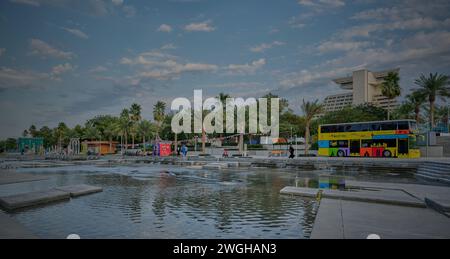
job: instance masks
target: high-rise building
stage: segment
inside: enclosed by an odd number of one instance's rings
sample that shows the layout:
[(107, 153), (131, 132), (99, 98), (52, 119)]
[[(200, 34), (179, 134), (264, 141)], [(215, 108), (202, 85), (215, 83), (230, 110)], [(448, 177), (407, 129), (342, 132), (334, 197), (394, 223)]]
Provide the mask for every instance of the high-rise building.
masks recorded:
[(386, 109), (392, 109), (398, 106), (396, 98), (391, 100), (381, 94), (381, 84), (390, 72), (399, 73), (400, 68), (377, 72), (372, 72), (365, 69), (363, 70), (354, 71), (351, 76), (334, 79), (333, 81), (337, 84), (344, 90), (348, 90), (348, 92), (346, 93), (331, 95), (325, 98), (324, 102), (325, 110), (328, 111), (335, 111), (343, 109), (346, 106), (352, 105), (369, 104)]

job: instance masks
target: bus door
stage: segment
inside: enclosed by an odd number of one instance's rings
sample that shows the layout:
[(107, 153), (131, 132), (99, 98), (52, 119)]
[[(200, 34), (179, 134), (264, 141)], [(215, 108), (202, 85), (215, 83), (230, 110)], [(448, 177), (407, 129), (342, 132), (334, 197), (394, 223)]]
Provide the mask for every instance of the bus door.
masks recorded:
[(404, 155), (408, 155), (409, 151), (408, 143), (408, 139), (398, 139), (398, 154)]
[(360, 140), (350, 140), (350, 156), (360, 156)]

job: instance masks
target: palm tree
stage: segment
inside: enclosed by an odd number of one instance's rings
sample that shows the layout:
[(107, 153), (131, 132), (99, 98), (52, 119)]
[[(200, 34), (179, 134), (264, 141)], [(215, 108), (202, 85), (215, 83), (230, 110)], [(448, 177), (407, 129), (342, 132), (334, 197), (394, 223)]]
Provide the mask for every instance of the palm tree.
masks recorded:
[(160, 101), (159, 101), (154, 105), (153, 110), (153, 117), (157, 124), (156, 139), (159, 139), (159, 135), (161, 128), (163, 122), (165, 118), (165, 113), (166, 105), (164, 102)]
[(128, 146), (128, 136), (132, 123), (130, 118), (128, 109), (123, 109), (119, 118), (116, 124), (116, 132), (120, 135), (121, 139), (121, 147), (122, 145), (121, 151), (123, 151), (123, 146), (125, 143), (125, 150), (127, 150)]
[(421, 107), (425, 101), (425, 97), (423, 95), (416, 91), (413, 91), (412, 93), (406, 96), (407, 102), (413, 107), (415, 115), (415, 119), (418, 123), (420, 117), (420, 113)]
[(95, 140), (100, 138), (100, 132), (96, 127), (89, 125), (88, 124), (84, 130), (83, 138), (85, 139), (89, 139), (91, 141)]
[[(392, 100), (401, 95), (401, 89), (399, 85), (399, 81), (400, 79), (397, 72), (389, 72), (388, 74), (381, 85), (381, 91), (382, 95), (386, 97), (390, 100)], [(387, 119), (390, 120), (390, 118), (391, 106), (390, 108), (391, 103), (389, 103), (389, 105), (387, 113), (388, 117)]]
[(153, 125), (150, 121), (144, 120), (142, 120), (138, 125), (138, 131), (139, 133), (142, 137), (143, 144), (144, 146), (143, 150), (145, 153), (146, 149), (146, 145), (145, 147), (146, 142), (146, 138), (144, 137), (151, 135), (154, 129)]
[(130, 108), (129, 112), (130, 114), (130, 118), (133, 124), (133, 125), (130, 130), (130, 134), (132, 138), (132, 147), (134, 150), (134, 142), (135, 136), (137, 132), (138, 128), (137, 124), (141, 119), (141, 107), (139, 104), (135, 103), (133, 103)]
[(115, 119), (113, 120), (112, 120), (107, 124), (105, 125), (103, 133), (108, 140), (109, 142), (109, 153), (112, 153), (112, 142), (113, 138), (116, 134), (116, 126), (117, 120)]
[(441, 123), (447, 127), (448, 127), (448, 123), (450, 108), (446, 106), (438, 106), (440, 107), (436, 107), (436, 122), (437, 120), (440, 124)]
[(435, 122), (434, 118), (436, 97), (442, 97), (440, 98), (450, 97), (450, 88), (448, 87), (449, 83), (449, 77), (445, 75), (435, 73), (435, 74), (430, 73), (429, 78), (422, 74), (419, 78), (415, 80), (415, 84), (419, 86), (420, 88), (416, 90), (420, 96), (421, 95), (429, 101), (430, 119), (429, 117), (430, 125), (431, 129), (435, 127)]
[(63, 138), (65, 137), (68, 130), (68, 128), (65, 123), (61, 122), (60, 122), (55, 130), (55, 132), (57, 136), (58, 140), (58, 144), (59, 152), (63, 151), (62, 150), (62, 146)]
[(319, 104), (317, 99), (313, 102), (306, 102), (303, 98), (303, 102), (301, 108), (304, 114), (305, 118), (305, 155), (307, 155), (309, 150), (310, 132), (310, 126), (311, 122), (315, 116), (323, 112), (323, 105)]

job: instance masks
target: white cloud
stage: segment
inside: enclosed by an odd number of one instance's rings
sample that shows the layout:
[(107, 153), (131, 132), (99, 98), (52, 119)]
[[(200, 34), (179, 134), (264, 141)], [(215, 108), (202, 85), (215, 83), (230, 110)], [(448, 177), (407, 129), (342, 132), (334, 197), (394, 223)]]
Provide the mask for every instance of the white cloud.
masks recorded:
[(172, 27), (169, 25), (165, 24), (161, 24), (158, 29), (157, 31), (162, 32), (168, 32), (168, 33), (172, 31)]
[(40, 56), (45, 58), (48, 57), (63, 59), (71, 59), (75, 56), (72, 52), (66, 52), (58, 49), (51, 46), (47, 43), (41, 40), (37, 39), (31, 39), (30, 42), (29, 46), (31, 51), (31, 54), (34, 55)]
[(303, 6), (315, 8), (333, 8), (345, 6), (345, 2), (342, 0), (299, 0), (298, 3)]
[(0, 69), (0, 89), (17, 88), (27, 88), (35, 86), (37, 84), (42, 83), (43, 80), (48, 79), (48, 74), (43, 73), (39, 73), (31, 71), (19, 70), (14, 69), (10, 68), (2, 67)]
[(106, 67), (102, 66), (98, 66), (89, 70), (90, 73), (97, 73), (106, 72), (108, 69)]
[(211, 26), (211, 20), (209, 20), (199, 23), (192, 23), (185, 26), (185, 30), (188, 31), (192, 31), (207, 32), (211, 32), (215, 30), (215, 27)]
[(123, 12), (124, 12), (126, 17), (131, 18), (129, 17), (134, 17), (136, 15), (137, 11), (135, 7), (130, 5), (125, 5), (127, 6), (123, 6)]
[(275, 41), (271, 43), (263, 43), (261, 44), (250, 48), (250, 51), (255, 52), (264, 52), (264, 51), (272, 48), (276, 46), (281, 46), (286, 44), (283, 42), (277, 41)]
[(133, 70), (139, 72), (135, 75), (130, 77), (129, 80), (132, 84), (137, 84), (146, 79), (166, 80), (178, 78), (181, 75), (187, 73), (213, 72), (217, 70), (219, 66), (212, 64), (200, 63), (184, 62), (180, 61), (178, 57), (157, 51), (151, 51), (149, 52), (142, 53), (133, 58), (124, 57), (120, 60), (120, 64), (124, 65), (133, 66)]
[(64, 63), (66, 64), (61, 64), (53, 67), (50, 76), (51, 74), (51, 78), (55, 80), (60, 80), (60, 77), (61, 75), (74, 70), (76, 68), (69, 63)]
[(83, 39), (87, 39), (90, 37), (87, 34), (80, 30), (79, 29), (71, 28), (62, 27), (62, 29), (70, 33), (71, 33), (71, 34)]
[(166, 50), (175, 49), (177, 48), (174, 44), (170, 43), (168, 44), (166, 44), (161, 47), (162, 50)]
[(362, 42), (358, 41), (336, 41), (332, 40), (330, 41), (326, 41), (321, 43), (317, 48), (321, 53), (323, 53), (335, 51), (349, 51), (358, 49), (369, 46), (371, 44), (370, 43), (366, 41)]
[(266, 64), (266, 60), (263, 58), (260, 59), (252, 62), (253, 63), (247, 64), (231, 64), (226, 67), (227, 71), (228, 69), (228, 74), (237, 75), (253, 74), (254, 73), (261, 68)]

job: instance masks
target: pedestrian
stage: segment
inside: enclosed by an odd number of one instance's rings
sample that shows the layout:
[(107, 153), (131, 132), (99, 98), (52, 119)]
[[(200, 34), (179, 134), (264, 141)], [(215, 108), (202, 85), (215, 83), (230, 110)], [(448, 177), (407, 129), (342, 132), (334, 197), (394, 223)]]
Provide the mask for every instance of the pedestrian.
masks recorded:
[(289, 158), (291, 159), (295, 158), (294, 151), (295, 153), (294, 147), (293, 149), (292, 144), (289, 148), (289, 152), (290, 154)]

